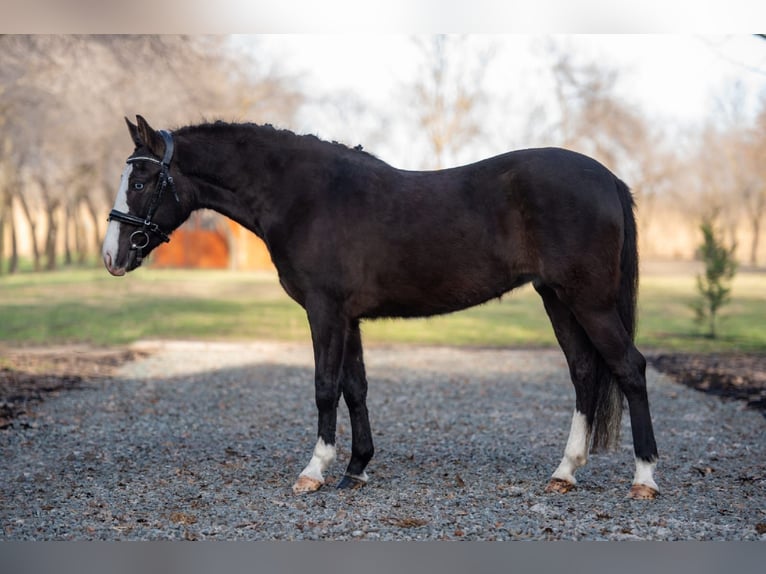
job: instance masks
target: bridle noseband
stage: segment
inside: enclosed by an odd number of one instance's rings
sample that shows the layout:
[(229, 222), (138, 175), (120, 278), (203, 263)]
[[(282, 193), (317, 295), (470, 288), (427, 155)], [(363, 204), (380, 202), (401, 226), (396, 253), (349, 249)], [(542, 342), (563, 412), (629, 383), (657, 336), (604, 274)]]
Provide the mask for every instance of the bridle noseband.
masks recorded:
[(141, 161), (146, 161), (160, 165), (160, 170), (156, 186), (150, 201), (146, 216), (142, 218), (114, 209), (110, 211), (108, 222), (113, 220), (139, 228), (130, 235), (131, 246), (129, 250), (137, 252), (137, 261), (140, 265), (143, 258), (143, 249), (147, 247), (150, 241), (150, 233), (160, 238), (161, 242), (169, 242), (169, 235), (160, 228), (158, 224), (152, 221), (166, 188), (170, 186), (177, 203), (180, 203), (173, 178), (169, 173), (170, 164), (174, 151), (174, 144), (171, 134), (165, 130), (158, 131), (165, 143), (165, 150), (162, 161), (150, 156), (138, 156), (130, 158), (125, 162), (129, 164)]

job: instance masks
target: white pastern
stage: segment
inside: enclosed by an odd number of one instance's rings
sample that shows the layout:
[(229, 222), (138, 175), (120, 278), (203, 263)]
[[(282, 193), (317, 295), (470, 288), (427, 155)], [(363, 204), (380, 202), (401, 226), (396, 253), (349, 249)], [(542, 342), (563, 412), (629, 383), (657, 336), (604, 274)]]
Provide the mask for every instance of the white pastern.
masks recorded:
[[(113, 220), (109, 222), (102, 248), (102, 254), (104, 261), (108, 268), (111, 268), (117, 258), (119, 245), (120, 223)], [(127, 192), (131, 173), (133, 168), (132, 164), (127, 164), (121, 178), (120, 185), (114, 206), (114, 209), (127, 213), (129, 208), (127, 202)]]
[(309, 463), (299, 475), (306, 476), (324, 483), (323, 473), (334, 461), (336, 457), (336, 447), (333, 445), (328, 445), (319, 437), (315, 446), (312, 457)]
[(575, 410), (573, 414), (569, 437), (565, 449), (564, 456), (560, 464), (551, 477), (566, 481), (573, 485), (577, 483), (574, 475), (576, 469), (586, 464), (588, 451), (590, 440), (590, 429), (587, 423), (587, 419), (585, 415)]
[(659, 493), (659, 489), (653, 477), (657, 462), (649, 462), (638, 459), (636, 459), (636, 468), (633, 483), (635, 485), (644, 485), (653, 489)]

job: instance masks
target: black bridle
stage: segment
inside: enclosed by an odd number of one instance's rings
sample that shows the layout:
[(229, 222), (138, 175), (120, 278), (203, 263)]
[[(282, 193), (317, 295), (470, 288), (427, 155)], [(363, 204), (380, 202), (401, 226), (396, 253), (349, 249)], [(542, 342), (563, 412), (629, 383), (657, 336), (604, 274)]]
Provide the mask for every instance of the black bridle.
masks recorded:
[(152, 220), (160, 204), (166, 188), (170, 186), (177, 203), (180, 203), (173, 178), (169, 172), (170, 164), (174, 151), (174, 144), (171, 134), (165, 130), (158, 131), (165, 143), (165, 151), (162, 160), (149, 156), (138, 156), (129, 158), (126, 163), (130, 164), (141, 161), (146, 161), (160, 165), (160, 170), (156, 186), (150, 201), (146, 216), (142, 218), (114, 209), (110, 211), (108, 222), (113, 220), (139, 228), (131, 234), (130, 239), (131, 244), (130, 251), (136, 251), (137, 262), (140, 264), (143, 258), (143, 249), (147, 247), (150, 241), (150, 233), (158, 237), (163, 242), (170, 242), (169, 234), (164, 231)]

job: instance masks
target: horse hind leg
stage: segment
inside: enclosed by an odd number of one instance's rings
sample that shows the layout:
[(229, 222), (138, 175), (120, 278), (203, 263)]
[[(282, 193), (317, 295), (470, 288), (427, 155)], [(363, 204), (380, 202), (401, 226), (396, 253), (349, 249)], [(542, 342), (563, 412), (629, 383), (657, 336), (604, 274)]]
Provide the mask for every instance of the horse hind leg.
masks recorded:
[(590, 440), (591, 428), (587, 421), (587, 416), (575, 409), (572, 419), (569, 436), (567, 441), (563, 458), (555, 471), (544, 491), (564, 494), (572, 490), (577, 482), (574, 476), (576, 470), (587, 463), (588, 444)]
[(628, 496), (635, 499), (653, 499), (660, 493), (653, 476), (658, 457), (647, 395), (645, 374), (646, 360), (633, 343), (621, 320), (616, 308), (609, 309), (575, 308), (576, 316), (601, 356), (608, 365), (628, 403), (636, 466), (633, 483)]
[(596, 351), (571, 311), (558, 297), (553, 289), (543, 284), (536, 284), (535, 288), (541, 296), (559, 344), (565, 355), (576, 394), (576, 401), (571, 423), (569, 435), (562, 460), (554, 472), (546, 488), (546, 492), (567, 493), (576, 486), (575, 471), (586, 464), (591, 441), (596, 401), (597, 363)]

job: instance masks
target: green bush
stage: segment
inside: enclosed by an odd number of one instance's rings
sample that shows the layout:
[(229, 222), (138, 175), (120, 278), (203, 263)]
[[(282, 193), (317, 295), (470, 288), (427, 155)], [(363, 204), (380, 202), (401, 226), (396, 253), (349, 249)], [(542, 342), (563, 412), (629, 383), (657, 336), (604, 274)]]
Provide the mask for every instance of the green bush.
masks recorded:
[(706, 335), (711, 338), (717, 338), (717, 322), (719, 310), (730, 301), (731, 283), (737, 271), (737, 263), (734, 256), (736, 245), (727, 246), (721, 238), (711, 219), (705, 219), (700, 226), (700, 230), (703, 236), (703, 241), (698, 252), (705, 266), (705, 274), (697, 274), (697, 289), (701, 297), (691, 305), (696, 313), (695, 319), (698, 324), (707, 326), (708, 331)]

